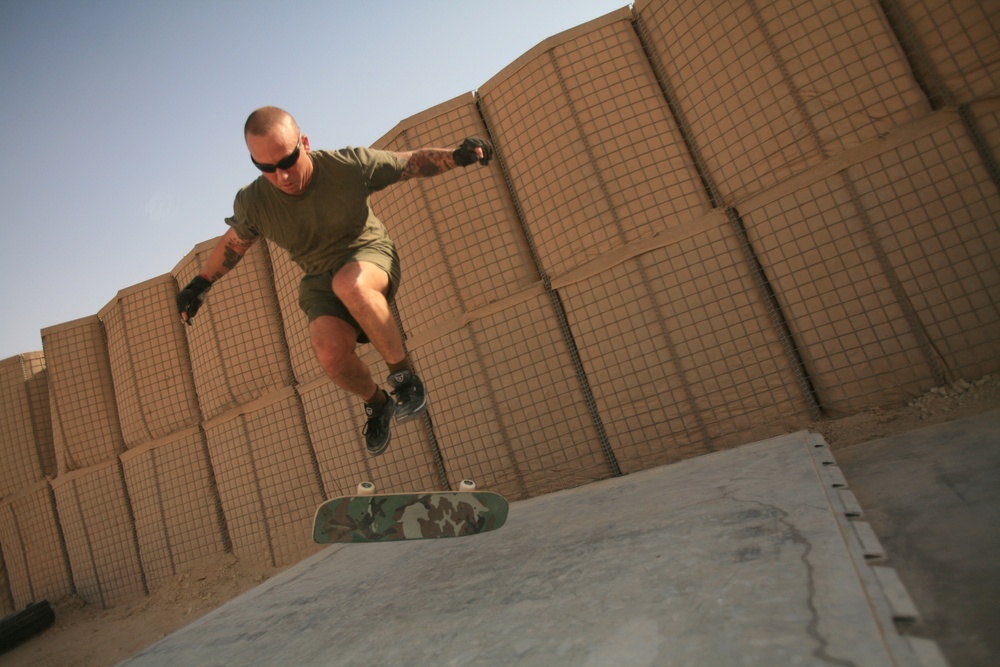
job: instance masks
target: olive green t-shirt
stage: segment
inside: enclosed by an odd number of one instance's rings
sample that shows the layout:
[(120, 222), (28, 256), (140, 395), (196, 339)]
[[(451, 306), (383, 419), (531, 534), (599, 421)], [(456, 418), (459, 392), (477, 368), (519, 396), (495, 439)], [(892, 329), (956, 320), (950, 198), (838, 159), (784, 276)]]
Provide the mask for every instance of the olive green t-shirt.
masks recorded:
[(233, 217), (225, 219), (241, 239), (248, 240), (262, 236), (288, 251), (291, 258), (308, 274), (317, 274), (337, 269), (359, 249), (370, 247), (392, 249), (392, 243), (384, 225), (375, 215), (370, 206), (369, 195), (400, 180), (403, 164), (393, 152), (348, 147), (337, 151), (316, 150), (308, 153), (313, 163), (313, 174), (306, 191), (300, 195), (292, 196), (280, 191), (262, 176), (239, 191), (235, 197)]

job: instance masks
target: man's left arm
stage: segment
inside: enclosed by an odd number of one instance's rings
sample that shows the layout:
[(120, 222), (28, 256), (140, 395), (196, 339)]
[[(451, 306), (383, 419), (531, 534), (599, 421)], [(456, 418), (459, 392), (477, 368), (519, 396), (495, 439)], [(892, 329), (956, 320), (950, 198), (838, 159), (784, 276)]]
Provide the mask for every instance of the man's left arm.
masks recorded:
[(493, 155), (493, 146), (485, 141), (476, 137), (466, 138), (458, 149), (425, 148), (406, 152), (396, 152), (397, 157), (403, 162), (403, 170), (400, 177), (401, 181), (419, 177), (429, 177), (439, 175), (458, 166), (468, 166), (477, 162), (482, 165), (488, 165)]

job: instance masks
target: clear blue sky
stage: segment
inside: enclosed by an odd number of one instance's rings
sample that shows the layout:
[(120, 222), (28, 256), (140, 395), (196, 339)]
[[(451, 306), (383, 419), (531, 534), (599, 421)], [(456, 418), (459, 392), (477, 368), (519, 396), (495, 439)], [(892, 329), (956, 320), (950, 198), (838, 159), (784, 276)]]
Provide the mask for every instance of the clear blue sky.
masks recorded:
[(197, 244), (223, 233), (236, 190), (257, 176), (240, 136), (248, 112), (267, 103), (280, 106), (293, 113), (315, 149), (371, 144), (405, 118), (476, 88), (542, 40), (629, 4), (613, 0), (304, 0), (299, 2), (216, 0), (69, 1), (0, 0), (0, 276), (7, 316), (0, 330), (0, 359), (41, 348), (40, 329), (98, 313), (120, 290), (168, 272)]

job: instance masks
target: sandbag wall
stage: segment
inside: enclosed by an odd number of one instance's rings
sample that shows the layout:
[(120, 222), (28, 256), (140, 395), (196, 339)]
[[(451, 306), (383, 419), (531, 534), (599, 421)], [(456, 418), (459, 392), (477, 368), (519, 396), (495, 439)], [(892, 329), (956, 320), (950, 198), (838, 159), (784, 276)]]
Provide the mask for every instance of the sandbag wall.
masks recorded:
[(121, 427), (124, 450), (119, 457), (134, 524), (135, 538), (147, 587), (152, 591), (190, 561), (228, 550), (228, 543), (203, 433), (199, 428), (201, 419), (186, 341), (173, 304), (177, 289), (173, 276), (166, 274), (119, 292), (98, 314), (106, 333), (110, 368)]
[[(404, 120), (375, 144), (398, 151), (457, 144), (465, 135), (487, 136), (498, 148), (494, 163), (394, 185), (371, 198), (399, 247), (404, 278), (393, 308), (431, 402), (427, 417), (393, 427), (393, 445), (379, 458), (365, 454), (361, 402), (332, 385), (315, 360), (297, 294), (300, 271), (281, 249), (262, 241), (211, 291), (192, 327), (183, 326), (174, 311), (173, 296), (195, 275), (216, 240), (201, 243), (168, 274), (123, 291), (96, 316), (43, 330), (44, 355), (24, 355), (0, 364), (5, 402), (0, 508), (0, 599), (7, 606), (70, 591), (104, 605), (151, 590), (190, 561), (221, 552), (279, 566), (310, 552), (308, 526), (315, 504), (370, 479), (385, 491), (452, 487), (467, 476), (516, 500), (801, 429), (816, 419), (899, 403), (934, 386), (1000, 371), (1000, 170), (1000, 44), (997, 19), (981, 3), (839, 0), (809, 3), (735, 1), (646, 0), (539, 43), (476, 90)], [(388, 370), (370, 345), (358, 349), (381, 383)]]
[(25, 607), (30, 602), (48, 597), (58, 598), (73, 588), (68, 559), (60, 531), (54, 495), (47, 480), (56, 474), (56, 469), (47, 371), (44, 356), (40, 351), (18, 355), (0, 362), (0, 422), (2, 462), (0, 466), (0, 575), (0, 608), (6, 614)]
[[(962, 116), (994, 116), (989, 100), (977, 110), (948, 108), (928, 94), (920, 73), (910, 68), (908, 57), (926, 71), (936, 67), (913, 49), (918, 40), (895, 2), (890, 17), (876, 3), (848, 0), (793, 7), (784, 3), (708, 5), (692, 1), (639, 7), (640, 34), (652, 47), (656, 69), (696, 152), (699, 167), (717, 206), (725, 207), (750, 261), (759, 264), (771, 304), (787, 324), (786, 337), (796, 350), (814, 402), (827, 414), (849, 414), (874, 404), (899, 402), (937, 385), (997, 369), (997, 340), (990, 330), (997, 321), (997, 173), (989, 165), (996, 150)], [(944, 3), (934, 3), (940, 34), (953, 33), (960, 24), (987, 19), (978, 8)], [(983, 51), (997, 53), (996, 20), (992, 35), (977, 29)], [(907, 14), (926, 10), (932, 3), (913, 3)], [(705, 82), (706, 62), (716, 75)], [(972, 67), (997, 67), (995, 59)], [(974, 33), (954, 38), (955, 47)], [(975, 79), (987, 72), (968, 71)]]
[[(191, 364), (209, 458), (232, 550), (237, 556), (274, 565), (289, 565), (311, 547), (311, 520), (316, 505), (325, 497), (298, 393), (294, 385), (289, 352), (275, 292), (272, 265), (266, 243), (254, 244), (237, 269), (213, 287), (193, 326), (180, 326), (187, 338)], [(200, 244), (175, 269), (173, 273), (178, 285), (183, 286), (196, 275), (216, 241)]]
[[(934, 102), (911, 68), (911, 46), (900, 45), (896, 26), (876, 3), (697, 3), (645, 2), (554, 37), (526, 54), (465, 99), (460, 98), (407, 120), (377, 143), (400, 151), (485, 131), (500, 154), (491, 170), (391, 187), (374, 198), (404, 253), (404, 283), (396, 299), (411, 350), (433, 391), (432, 427), (450, 477), (476, 476), (510, 493), (528, 495), (748, 442), (803, 426), (813, 419), (904, 401), (936, 385), (997, 370), (998, 270), (996, 135), (974, 131), (966, 115), (994, 128), (996, 97), (958, 110)], [(975, 18), (976, 6), (949, 20), (954, 8), (939, 2), (934, 13), (944, 31)], [(994, 61), (970, 64), (970, 78), (998, 80)], [(979, 48), (997, 53), (996, 34), (979, 30)]]
[(48, 372), (57, 474), (51, 482), (76, 591), (83, 599), (106, 606), (149, 592), (140, 563), (134, 521), (119, 455), (124, 452), (124, 442), (119, 421), (104, 329), (97, 315), (43, 329), (42, 340)]

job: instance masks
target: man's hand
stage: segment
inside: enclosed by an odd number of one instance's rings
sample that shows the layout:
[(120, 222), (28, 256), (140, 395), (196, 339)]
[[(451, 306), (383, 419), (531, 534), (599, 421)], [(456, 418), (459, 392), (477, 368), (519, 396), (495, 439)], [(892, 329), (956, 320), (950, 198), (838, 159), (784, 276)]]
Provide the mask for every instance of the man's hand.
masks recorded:
[(491, 144), (477, 137), (469, 137), (464, 140), (460, 147), (453, 152), (453, 157), (457, 165), (465, 167), (473, 164), (477, 162), (482, 165), (488, 165), (493, 155), (493, 148)]
[(207, 291), (212, 287), (212, 282), (199, 275), (194, 278), (186, 287), (179, 292), (176, 298), (177, 307), (183, 321), (191, 326), (191, 321), (204, 301)]

